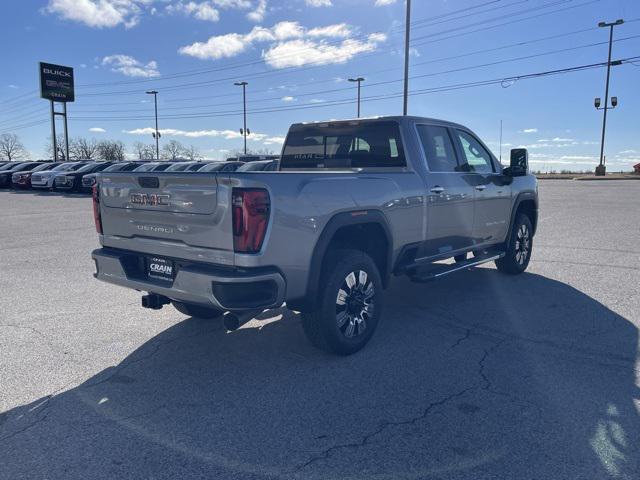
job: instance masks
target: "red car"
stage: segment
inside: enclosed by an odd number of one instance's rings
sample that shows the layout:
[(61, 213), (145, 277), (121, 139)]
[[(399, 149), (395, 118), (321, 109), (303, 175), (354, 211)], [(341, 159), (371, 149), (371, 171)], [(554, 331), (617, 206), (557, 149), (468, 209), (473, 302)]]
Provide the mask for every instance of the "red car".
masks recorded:
[(48, 162), (39, 165), (31, 170), (16, 172), (12, 174), (11, 182), (13, 187), (17, 189), (26, 189), (31, 188), (31, 175), (36, 172), (38, 172), (50, 170), (63, 163), (61, 162)]

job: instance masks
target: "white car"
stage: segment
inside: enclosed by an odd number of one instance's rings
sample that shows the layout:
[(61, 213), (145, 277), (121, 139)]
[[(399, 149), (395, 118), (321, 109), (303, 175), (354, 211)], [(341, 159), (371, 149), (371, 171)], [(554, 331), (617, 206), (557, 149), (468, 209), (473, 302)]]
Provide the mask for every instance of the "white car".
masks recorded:
[(48, 171), (38, 172), (33, 174), (31, 180), (31, 187), (37, 189), (52, 189), (53, 187), (54, 178), (60, 173), (77, 170), (89, 162), (66, 162)]

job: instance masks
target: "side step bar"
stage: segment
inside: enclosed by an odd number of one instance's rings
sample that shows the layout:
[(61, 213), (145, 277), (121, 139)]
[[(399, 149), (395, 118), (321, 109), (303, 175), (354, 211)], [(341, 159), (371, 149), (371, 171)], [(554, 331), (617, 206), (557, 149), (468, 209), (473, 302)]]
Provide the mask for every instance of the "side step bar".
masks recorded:
[(505, 253), (503, 252), (492, 252), (460, 262), (449, 264), (432, 265), (432, 268), (425, 267), (422, 272), (417, 273), (409, 278), (413, 281), (419, 283), (431, 281), (449, 274), (480, 265), (504, 257)]

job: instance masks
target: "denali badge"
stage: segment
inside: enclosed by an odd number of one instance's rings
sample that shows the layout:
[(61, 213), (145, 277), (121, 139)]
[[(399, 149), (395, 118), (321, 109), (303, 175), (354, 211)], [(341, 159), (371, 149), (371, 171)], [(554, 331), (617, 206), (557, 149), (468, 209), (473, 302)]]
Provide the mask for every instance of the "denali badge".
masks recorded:
[(170, 195), (166, 194), (151, 194), (135, 193), (130, 195), (130, 203), (138, 205), (163, 206), (168, 206), (169, 204)]

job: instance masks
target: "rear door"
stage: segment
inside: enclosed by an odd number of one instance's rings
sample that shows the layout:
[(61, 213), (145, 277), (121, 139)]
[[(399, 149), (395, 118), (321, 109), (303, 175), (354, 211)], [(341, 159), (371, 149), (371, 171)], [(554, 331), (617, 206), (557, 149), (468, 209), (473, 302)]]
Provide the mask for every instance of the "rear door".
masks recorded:
[(473, 184), (473, 190), (475, 205), (473, 236), (476, 244), (496, 243), (504, 240), (509, 225), (511, 204), (511, 186), (505, 184), (498, 163), (485, 146), (470, 131), (455, 129), (454, 135), (463, 169), (468, 171)]
[(452, 138), (448, 128), (436, 125), (420, 124), (416, 126), (429, 172), (427, 176), (427, 237), (419, 257), (431, 257), (466, 248), (472, 245), (474, 214), (473, 187), (466, 173), (459, 171), (459, 166)]
[(100, 198), (105, 245), (158, 254), (226, 264), (233, 264), (233, 244), (230, 203), (231, 189), (227, 184), (219, 185), (215, 174), (184, 174), (178, 173), (129, 172), (125, 173), (102, 173), (100, 183)]

